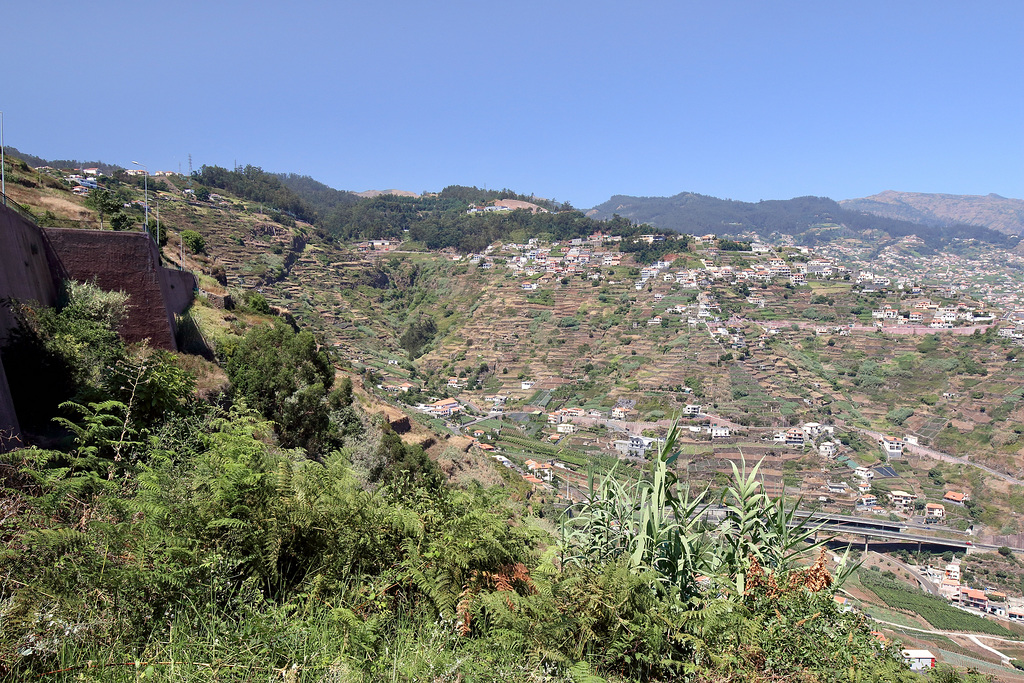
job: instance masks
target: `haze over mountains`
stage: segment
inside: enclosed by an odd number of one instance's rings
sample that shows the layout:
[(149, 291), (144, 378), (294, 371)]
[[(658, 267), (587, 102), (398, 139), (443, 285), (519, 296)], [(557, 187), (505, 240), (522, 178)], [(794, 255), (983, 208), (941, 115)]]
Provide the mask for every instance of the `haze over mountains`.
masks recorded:
[(1011, 235), (1024, 235), (1024, 200), (1001, 197), (997, 194), (979, 195), (959, 195), (928, 193), (902, 192), (888, 190), (865, 198), (842, 200), (838, 203), (844, 208), (872, 213), (876, 215), (930, 225), (942, 225), (951, 222), (983, 226)]
[[(970, 224), (950, 218), (943, 219), (936, 210), (930, 213), (919, 212), (930, 217), (927, 222), (916, 216), (912, 219), (896, 215), (887, 215), (870, 210), (875, 204), (846, 206), (831, 199), (822, 197), (799, 197), (788, 200), (764, 200), (754, 203), (721, 199), (704, 195), (684, 192), (670, 197), (637, 197), (618, 195), (590, 210), (587, 215), (597, 219), (606, 219), (616, 215), (664, 229), (695, 234), (706, 233), (733, 236), (757, 235), (763, 237), (776, 233), (798, 236), (802, 242), (810, 244), (838, 236), (863, 236), (882, 231), (894, 237), (916, 235), (933, 247), (954, 238), (974, 238), (997, 244), (1007, 244), (1007, 236), (1024, 233), (1024, 225), (1019, 221), (1014, 231), (1010, 222), (1003, 224), (1010, 228), (999, 232), (985, 223)], [(979, 210), (972, 213), (977, 221), (985, 214)], [(922, 200), (920, 206), (937, 204), (927, 204)]]

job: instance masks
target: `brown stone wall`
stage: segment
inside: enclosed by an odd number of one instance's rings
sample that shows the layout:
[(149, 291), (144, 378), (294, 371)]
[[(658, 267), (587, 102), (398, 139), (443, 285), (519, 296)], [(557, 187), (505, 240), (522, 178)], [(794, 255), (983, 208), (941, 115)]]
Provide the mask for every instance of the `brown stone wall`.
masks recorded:
[(169, 310), (175, 314), (181, 314), (192, 304), (197, 283), (195, 276), (190, 272), (161, 268), (165, 301)]
[(102, 289), (109, 291), (122, 291), (128, 294), (127, 318), (120, 331), (126, 342), (137, 342), (148, 338), (153, 347), (176, 351), (173, 314), (164, 291), (169, 289), (165, 269), (160, 266), (157, 248), (152, 239), (145, 232), (123, 232), (51, 228), (43, 228), (44, 232), (69, 279), (93, 282)]
[[(58, 270), (54, 259), (46, 244), (45, 237), (37, 226), (12, 209), (0, 205), (0, 299), (14, 299), (24, 302), (35, 302), (44, 306), (54, 306), (57, 300), (58, 278), (53, 274)], [(17, 438), (20, 434), (20, 429), (3, 366), (0, 359), (0, 453), (18, 443)], [(17, 326), (17, 321), (10, 308), (0, 302), (0, 347), (5, 342), (11, 329)]]

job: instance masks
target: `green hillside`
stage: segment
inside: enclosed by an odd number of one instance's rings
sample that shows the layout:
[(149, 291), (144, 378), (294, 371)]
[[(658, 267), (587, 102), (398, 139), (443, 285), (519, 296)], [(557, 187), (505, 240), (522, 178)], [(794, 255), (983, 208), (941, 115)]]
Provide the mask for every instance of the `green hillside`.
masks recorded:
[[(992, 229), (962, 223), (955, 220), (930, 221), (926, 224), (905, 220), (905, 215), (873, 215), (860, 211), (856, 205), (848, 209), (828, 198), (814, 197), (800, 197), (788, 200), (765, 200), (755, 203), (727, 200), (691, 193), (682, 193), (669, 197), (635, 197), (618, 195), (590, 210), (587, 214), (602, 220), (616, 214), (636, 221), (649, 223), (662, 229), (693, 234), (713, 233), (734, 236), (756, 235), (765, 240), (773, 233), (798, 236), (801, 243), (811, 245), (840, 237), (862, 237), (871, 232), (897, 237), (917, 235), (932, 249), (948, 245), (952, 238), (972, 238), (998, 245), (1015, 245), (1018, 241)], [(815, 228), (834, 224), (840, 230), (820, 231)]]
[[(149, 359), (146, 350), (112, 345), (109, 360), (81, 356), (81, 378), (44, 450), (18, 451), (5, 460), (6, 507), (20, 512), (1, 562), (16, 582), (4, 587), (3, 675), (38, 675), (64, 668), (58, 679), (161, 679), (424, 680), (738, 680), (767, 672), (779, 679), (836, 680), (836, 661), (851, 679), (914, 680), (900, 665), (897, 644), (881, 645), (860, 615), (841, 611), (832, 598), (845, 569), (778, 536), (777, 500), (853, 515), (857, 468), (887, 461), (873, 434), (912, 436), (947, 459), (912, 453), (889, 461), (894, 476), (871, 483), (874, 496), (908, 489), (924, 507), (953, 490), (970, 493), (971, 505), (947, 505), (944, 521), (918, 532), (958, 540), (970, 526), (978, 543), (1012, 546), (1024, 500), (1015, 481), (1024, 451), (1024, 373), (1002, 317), (1012, 307), (994, 287), (1016, 264), (1009, 252), (990, 263), (992, 247), (960, 249), (966, 285), (953, 289), (910, 237), (880, 244), (847, 234), (820, 251), (780, 239), (766, 252), (738, 240), (677, 238), (619, 217), (600, 222), (568, 207), (469, 214), (468, 206), (523, 197), (453, 186), (433, 196), (358, 198), (326, 191), (308, 179), (204, 167), (196, 176), (150, 179), (150, 221), (165, 260), (197, 271), (202, 289), (185, 322), (192, 348), (210, 352), (216, 363), (185, 355)], [(14, 163), (8, 180), (12, 196), (45, 224), (84, 227), (141, 226), (141, 180), (119, 173), (98, 181), (117, 202), (74, 196), (63, 178)], [(36, 337), (49, 353), (68, 353), (92, 327), (42, 315)], [(718, 526), (693, 525), (678, 483), (735, 508)], [(1023, 570), (1002, 554), (1002, 563), (967, 564), (975, 577), (991, 570), (1009, 596), (1024, 595)], [(670, 439), (667, 455), (624, 453), (630, 436)], [(130, 372), (108, 373), (108, 365), (142, 372), (152, 410), (136, 412)], [(833, 429), (794, 446), (777, 435), (809, 422)], [(462, 414), (435, 418), (416, 406), (455, 397)], [(552, 482), (527, 479), (527, 460), (554, 461)], [(942, 328), (910, 326), (911, 314), (937, 320), (941, 310), (962, 317)], [(911, 523), (916, 511), (888, 507), (884, 514)], [(732, 472), (757, 463), (758, 475), (736, 480)], [(893, 601), (920, 601), (875, 585)], [(493, 447), (510, 460), (507, 468), (490, 456)]]

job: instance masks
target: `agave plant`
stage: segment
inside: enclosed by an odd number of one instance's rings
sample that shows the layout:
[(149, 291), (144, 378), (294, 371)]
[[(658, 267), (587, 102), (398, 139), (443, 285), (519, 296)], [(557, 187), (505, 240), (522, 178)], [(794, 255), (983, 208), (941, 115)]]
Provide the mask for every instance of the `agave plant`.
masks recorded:
[(772, 499), (762, 490), (759, 462), (748, 471), (744, 462), (740, 468), (733, 464), (733, 476), (718, 502), (725, 514), (721, 522), (709, 526), (702, 513), (710, 497), (707, 489), (693, 494), (670, 469), (679, 456), (675, 451), (679, 431), (675, 423), (651, 464), (649, 476), (622, 483), (617, 478), (614, 469), (597, 482), (591, 475), (587, 500), (571, 508), (562, 522), (562, 563), (594, 566), (613, 561), (625, 561), (635, 573), (650, 572), (669, 596), (684, 600), (698, 593), (701, 577), (715, 577), (739, 594), (744, 593), (747, 571), (752, 561), (772, 572), (787, 572), (799, 557), (823, 546), (828, 539), (811, 540), (822, 529), (796, 517), (797, 506), (787, 507), (782, 499)]

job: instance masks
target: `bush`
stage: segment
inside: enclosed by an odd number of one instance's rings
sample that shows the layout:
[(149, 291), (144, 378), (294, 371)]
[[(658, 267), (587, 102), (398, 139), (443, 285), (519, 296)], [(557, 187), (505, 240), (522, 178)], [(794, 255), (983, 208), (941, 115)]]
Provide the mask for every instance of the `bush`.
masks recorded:
[(899, 426), (902, 426), (906, 420), (914, 414), (914, 410), (910, 408), (905, 407), (901, 408), (898, 408), (891, 410), (887, 413), (887, 419), (892, 423)]
[(124, 348), (117, 331), (126, 313), (127, 295), (120, 292), (106, 292), (91, 284), (65, 281), (58, 308), (36, 308), (14, 304), (12, 309), (19, 324), (4, 350), (4, 367), (22, 426), (39, 426), (55, 414), (58, 403), (98, 390), (103, 372), (124, 357)]
[(254, 312), (266, 315), (271, 314), (271, 309), (269, 304), (265, 297), (262, 293), (250, 290), (245, 293), (244, 298), (245, 306)]
[(195, 254), (200, 254), (205, 252), (205, 240), (201, 234), (193, 230), (183, 230), (180, 236), (181, 240), (190, 251)]

